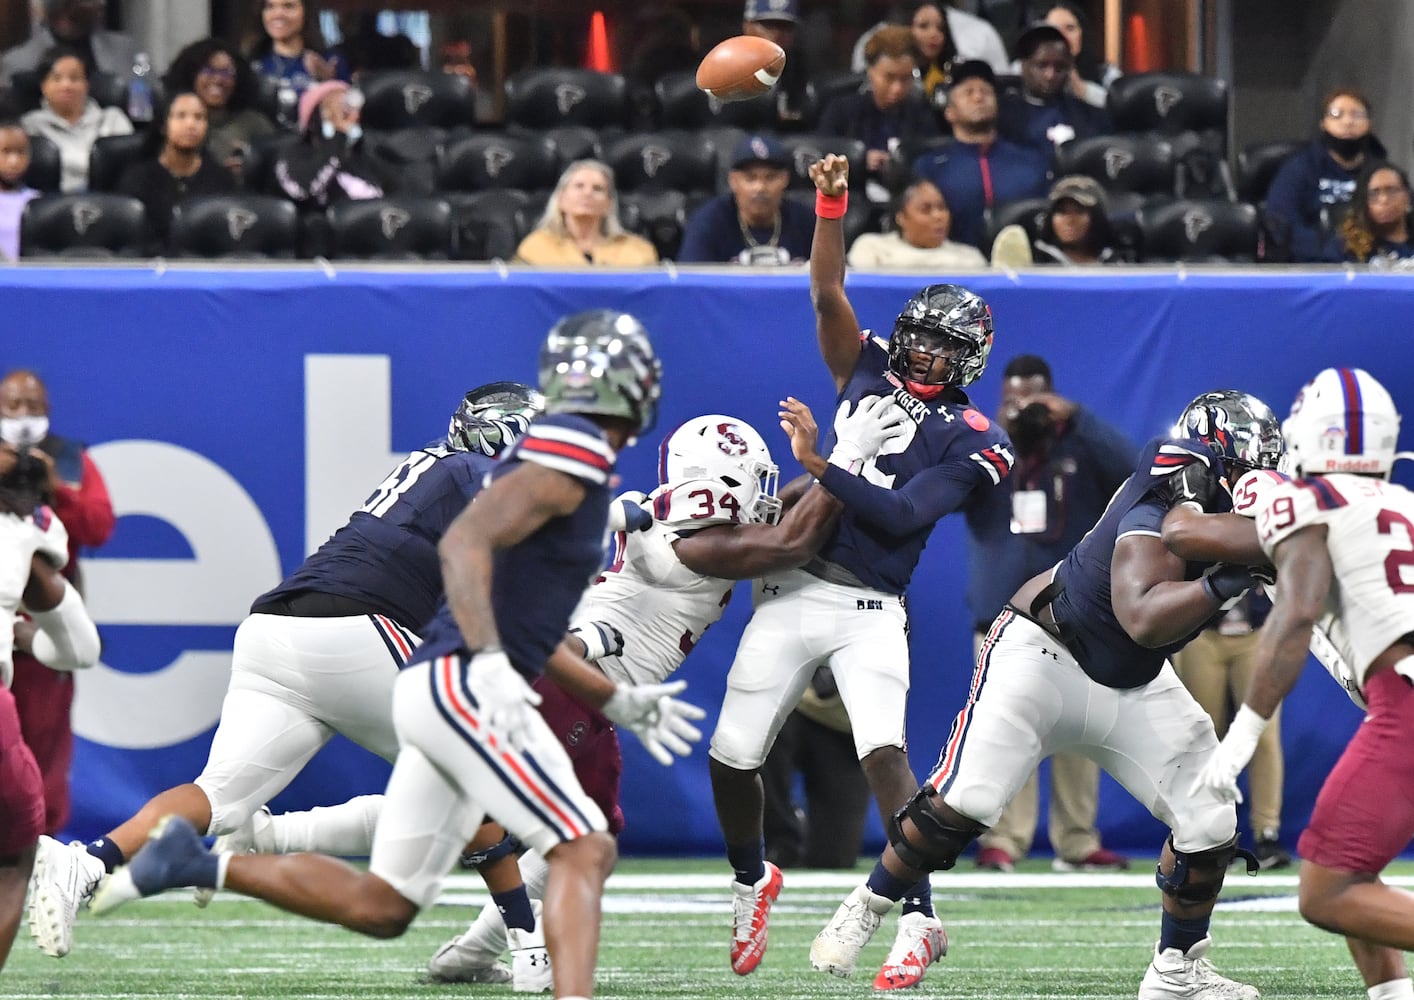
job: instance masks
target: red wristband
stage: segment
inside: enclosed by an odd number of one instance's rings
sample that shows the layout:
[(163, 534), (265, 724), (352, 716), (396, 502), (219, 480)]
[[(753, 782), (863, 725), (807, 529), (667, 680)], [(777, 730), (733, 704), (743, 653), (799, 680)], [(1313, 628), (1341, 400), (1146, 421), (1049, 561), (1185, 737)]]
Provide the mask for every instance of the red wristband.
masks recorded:
[(817, 189), (815, 213), (818, 217), (828, 219), (839, 219), (846, 214), (848, 199), (848, 191), (836, 196), (827, 195), (822, 191)]

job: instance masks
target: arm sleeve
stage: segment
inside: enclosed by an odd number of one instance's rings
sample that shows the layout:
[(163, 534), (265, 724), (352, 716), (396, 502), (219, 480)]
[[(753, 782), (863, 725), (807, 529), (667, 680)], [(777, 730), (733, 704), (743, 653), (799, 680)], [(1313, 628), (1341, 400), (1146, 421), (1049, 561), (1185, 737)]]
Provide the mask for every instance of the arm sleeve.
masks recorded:
[(82, 600), (72, 585), (64, 581), (65, 596), (52, 610), (44, 612), (29, 611), (37, 627), (32, 644), (32, 655), (43, 664), (57, 671), (69, 672), (90, 667), (96, 663), (100, 654), (100, 642), (97, 630)]
[(839, 499), (853, 515), (872, 527), (896, 536), (902, 536), (919, 531), (961, 506), (974, 489), (980, 485), (983, 473), (969, 461), (954, 462), (928, 469), (913, 478), (901, 488), (895, 490), (877, 486), (834, 465), (828, 465), (821, 482), (827, 490)]
[(115, 517), (104, 479), (86, 451), (82, 457), (82, 480), (77, 490), (65, 484), (60, 484), (55, 499), (55, 512), (66, 527), (72, 544), (91, 547), (101, 546), (109, 540), (115, 524)]

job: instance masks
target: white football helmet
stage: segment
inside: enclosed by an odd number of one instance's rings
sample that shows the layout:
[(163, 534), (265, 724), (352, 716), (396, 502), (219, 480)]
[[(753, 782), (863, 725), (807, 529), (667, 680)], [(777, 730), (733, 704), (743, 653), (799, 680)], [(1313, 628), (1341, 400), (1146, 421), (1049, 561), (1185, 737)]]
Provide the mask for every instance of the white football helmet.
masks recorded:
[(776, 523), (783, 504), (776, 494), (779, 472), (762, 437), (747, 423), (731, 416), (708, 414), (688, 420), (663, 439), (659, 455), (659, 482), (664, 485), (707, 479), (721, 481), (739, 505), (739, 519), (743, 522)]
[(1363, 369), (1327, 368), (1318, 373), (1299, 393), (1282, 428), (1293, 473), (1298, 476), (1333, 473), (1375, 474), (1387, 478), (1394, 462), (1401, 418), (1387, 390)]

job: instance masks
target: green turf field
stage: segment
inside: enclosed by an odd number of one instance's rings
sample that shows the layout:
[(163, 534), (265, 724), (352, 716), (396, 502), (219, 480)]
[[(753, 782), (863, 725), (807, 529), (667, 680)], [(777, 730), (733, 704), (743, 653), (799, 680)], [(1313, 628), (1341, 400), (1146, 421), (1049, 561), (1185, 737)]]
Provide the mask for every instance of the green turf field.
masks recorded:
[[(433, 986), (418, 982), (426, 960), (445, 939), (459, 932), (486, 898), (477, 879), (457, 876), (448, 884), (447, 901), (424, 913), (402, 939), (381, 943), (284, 914), (264, 905), (223, 895), (207, 910), (197, 910), (183, 892), (130, 905), (103, 919), (81, 913), (72, 954), (59, 961), (36, 951), (24, 926), (0, 982), (0, 997), (145, 998), (297, 998), (301, 1000), (513, 996), (509, 986)], [(945, 998), (1133, 998), (1157, 937), (1157, 894), (1144, 861), (1125, 875), (1052, 875), (1045, 861), (1028, 862), (1013, 876), (977, 874), (965, 859), (957, 874), (935, 876), (935, 900), (951, 939), (951, 950), (912, 996)], [(769, 952), (751, 977), (735, 977), (727, 965), (730, 906), (725, 866), (719, 861), (633, 860), (623, 860), (607, 892), (597, 991), (601, 998), (801, 998), (870, 996), (873, 977), (893, 938), (894, 917), (888, 916), (852, 980), (836, 979), (810, 971), (807, 954), (811, 939), (866, 869), (856, 874), (788, 871), (783, 894), (773, 913)], [(1295, 871), (1245, 878), (1234, 868), (1214, 922), (1214, 959), (1223, 973), (1258, 986), (1266, 998), (1364, 997), (1342, 940), (1307, 926), (1295, 911)], [(1403, 863), (1390, 873), (1399, 884), (1414, 884), (1414, 865)]]

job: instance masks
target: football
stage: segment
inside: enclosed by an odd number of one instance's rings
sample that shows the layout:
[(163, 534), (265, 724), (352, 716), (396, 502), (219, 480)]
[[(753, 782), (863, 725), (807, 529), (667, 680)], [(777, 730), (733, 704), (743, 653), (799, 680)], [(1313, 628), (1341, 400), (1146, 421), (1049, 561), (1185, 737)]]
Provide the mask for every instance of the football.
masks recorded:
[(786, 53), (779, 45), (767, 39), (755, 36), (742, 35), (729, 38), (716, 45), (702, 60), (696, 72), (696, 87), (721, 101), (727, 102), (751, 99), (765, 93), (775, 85), (785, 67)]

